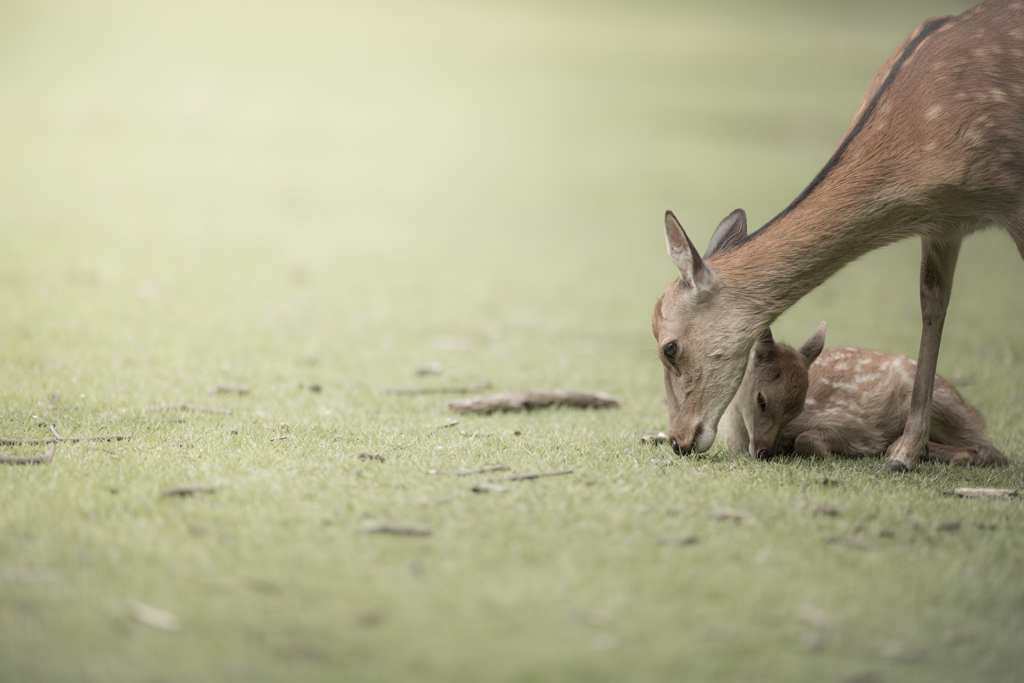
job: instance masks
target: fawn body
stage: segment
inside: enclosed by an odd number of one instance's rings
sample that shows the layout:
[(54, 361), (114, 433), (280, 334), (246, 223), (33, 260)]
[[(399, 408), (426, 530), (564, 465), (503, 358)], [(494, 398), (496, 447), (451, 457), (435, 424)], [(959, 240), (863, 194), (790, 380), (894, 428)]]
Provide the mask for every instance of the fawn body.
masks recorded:
[[(865, 349), (835, 348), (822, 351), (826, 329), (823, 322), (814, 335), (799, 350), (775, 342), (769, 329), (759, 336), (751, 351), (743, 382), (721, 421), (721, 430), (731, 451), (747, 451), (762, 459), (779, 453), (859, 455), (882, 454), (901, 434), (911, 406), (916, 361), (904, 355), (897, 356)], [(927, 446), (923, 458), (963, 464), (983, 465), (1004, 464), (1007, 460), (988, 438), (983, 417), (946, 379), (936, 376)]]
[(745, 215), (737, 210), (717, 226), (703, 259), (670, 211), (666, 216), (667, 249), (680, 274), (656, 302), (652, 323), (664, 369), (671, 446), (679, 455), (710, 448), (721, 418), (741, 382), (753, 340), (785, 310), (848, 263), (877, 248), (916, 235), (921, 238), (920, 288), (923, 331), (913, 389), (902, 434), (888, 447), (888, 467), (895, 471), (912, 469), (925, 450), (931, 422), (933, 387), (942, 330), (961, 242), (966, 235), (989, 226), (1005, 228), (1024, 257), (1024, 3), (1014, 0), (989, 0), (955, 17), (938, 17), (921, 24), (892, 54), (870, 82), (848, 131), (823, 169), (789, 207), (758, 231), (748, 236)]

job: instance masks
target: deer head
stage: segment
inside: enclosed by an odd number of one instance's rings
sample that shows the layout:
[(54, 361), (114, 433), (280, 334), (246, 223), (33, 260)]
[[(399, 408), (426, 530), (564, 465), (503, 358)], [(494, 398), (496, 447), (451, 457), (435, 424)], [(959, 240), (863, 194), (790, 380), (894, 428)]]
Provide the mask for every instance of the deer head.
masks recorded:
[(724, 219), (715, 230), (703, 260), (671, 211), (666, 213), (666, 237), (669, 256), (678, 269), (679, 278), (665, 290), (656, 304), (652, 325), (664, 371), (666, 394), (670, 419), (669, 436), (673, 448), (677, 454), (706, 451), (714, 441), (719, 421), (742, 379), (752, 341), (763, 326), (754, 318), (740, 313), (746, 306), (704, 259), (743, 241), (747, 235), (746, 216), (742, 210), (736, 210)]
[(749, 452), (764, 460), (774, 454), (781, 430), (803, 411), (808, 388), (808, 370), (824, 348), (826, 326), (823, 321), (815, 332), (799, 350), (774, 341), (771, 330), (767, 329), (758, 336), (750, 353), (744, 377), (734, 399), (750, 439)]

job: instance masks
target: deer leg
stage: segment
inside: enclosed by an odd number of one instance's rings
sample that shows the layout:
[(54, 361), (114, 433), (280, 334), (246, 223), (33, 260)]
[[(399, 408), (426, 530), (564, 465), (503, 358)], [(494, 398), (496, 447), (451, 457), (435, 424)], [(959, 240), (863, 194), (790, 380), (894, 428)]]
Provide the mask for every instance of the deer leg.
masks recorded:
[(975, 446), (959, 446), (940, 444), (936, 442), (928, 442), (927, 454), (923, 458), (954, 464), (984, 466), (1006, 464), (1007, 460), (1003, 454), (993, 447), (982, 444)]
[(798, 435), (794, 441), (794, 453), (816, 456), (824, 456), (831, 452), (839, 452), (833, 448), (833, 444), (829, 434), (824, 430), (809, 430)]
[(922, 237), (922, 253), (920, 279), (920, 295), (922, 315), (922, 334), (909, 413), (903, 433), (887, 450), (887, 466), (892, 471), (909, 471), (915, 467), (918, 459), (925, 453), (930, 429), (932, 398), (938, 356), (942, 332), (961, 241), (937, 241)]

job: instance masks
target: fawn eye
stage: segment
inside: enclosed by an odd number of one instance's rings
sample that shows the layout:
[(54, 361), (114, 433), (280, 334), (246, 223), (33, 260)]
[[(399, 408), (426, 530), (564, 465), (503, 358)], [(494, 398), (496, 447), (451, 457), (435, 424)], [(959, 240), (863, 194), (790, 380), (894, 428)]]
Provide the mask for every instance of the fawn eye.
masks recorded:
[(759, 408), (763, 413), (766, 409), (766, 402), (761, 392), (758, 392), (756, 399)]
[(668, 343), (662, 348), (662, 352), (666, 358), (670, 361), (675, 361), (678, 350), (677, 342), (673, 341)]

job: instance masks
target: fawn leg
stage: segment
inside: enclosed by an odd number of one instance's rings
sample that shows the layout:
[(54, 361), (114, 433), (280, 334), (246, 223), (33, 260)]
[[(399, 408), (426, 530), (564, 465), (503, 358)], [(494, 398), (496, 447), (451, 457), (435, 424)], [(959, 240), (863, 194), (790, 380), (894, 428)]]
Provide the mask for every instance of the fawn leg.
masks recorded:
[(839, 444), (834, 444), (830, 434), (824, 430), (809, 430), (798, 435), (794, 442), (794, 453), (818, 456), (824, 456), (831, 452), (839, 452)]
[(937, 362), (942, 332), (961, 241), (938, 241), (922, 238), (922, 254), (920, 278), (920, 295), (922, 314), (922, 335), (909, 414), (903, 433), (886, 451), (888, 468), (892, 471), (908, 471), (914, 468), (919, 457), (924, 454), (930, 428), (932, 397)]

